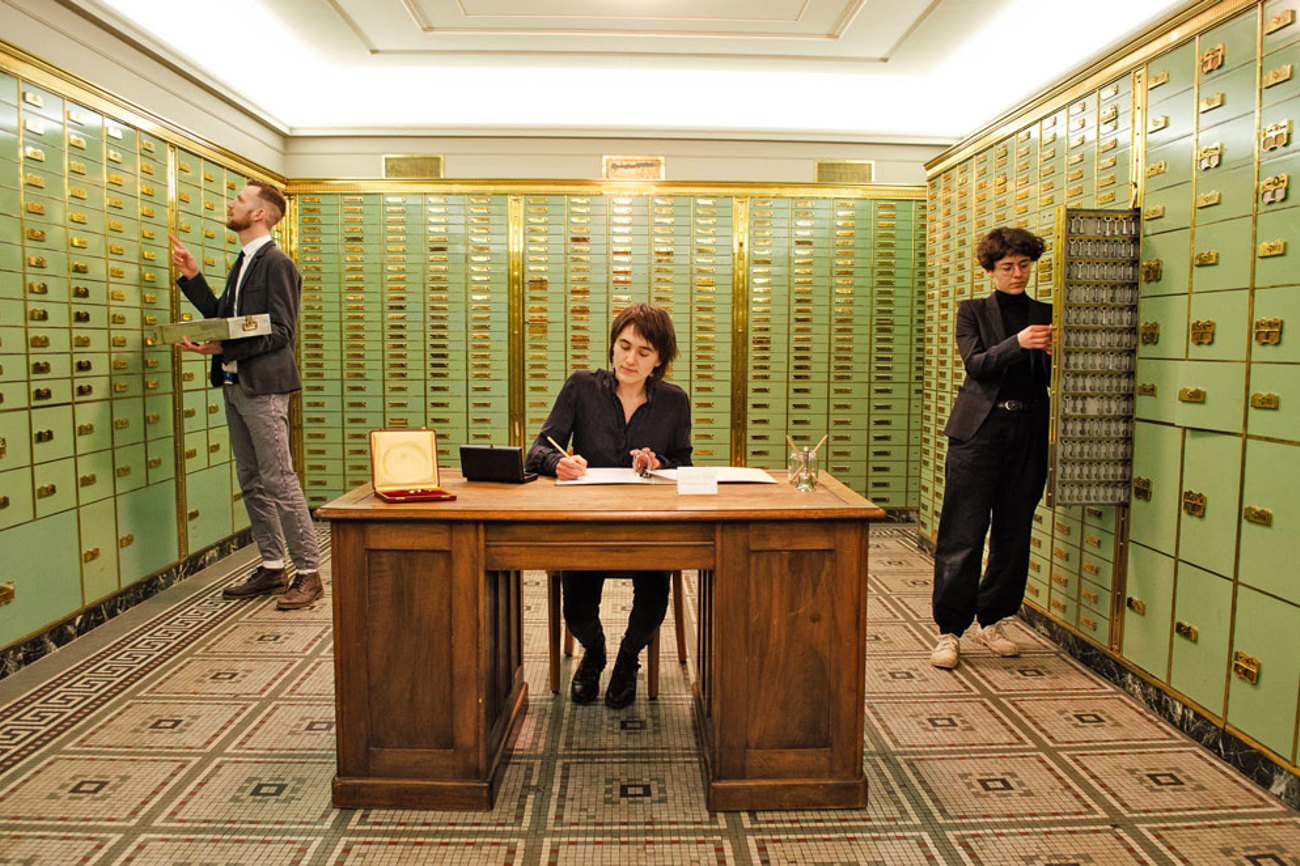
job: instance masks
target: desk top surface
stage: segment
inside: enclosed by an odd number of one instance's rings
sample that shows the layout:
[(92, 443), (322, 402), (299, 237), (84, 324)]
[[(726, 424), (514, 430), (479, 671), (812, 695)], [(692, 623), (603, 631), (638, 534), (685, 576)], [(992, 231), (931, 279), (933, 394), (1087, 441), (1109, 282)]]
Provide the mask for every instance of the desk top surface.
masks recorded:
[(386, 503), (375, 496), (367, 483), (316, 509), (319, 518), (330, 520), (562, 521), (703, 521), (807, 519), (873, 520), (885, 517), (885, 511), (823, 472), (815, 492), (796, 492), (783, 471), (770, 471), (778, 484), (721, 484), (717, 495), (679, 495), (674, 484), (557, 486), (553, 477), (543, 477), (525, 484), (466, 482), (457, 470), (444, 470), (439, 474), (443, 489), (457, 496), (455, 501)]

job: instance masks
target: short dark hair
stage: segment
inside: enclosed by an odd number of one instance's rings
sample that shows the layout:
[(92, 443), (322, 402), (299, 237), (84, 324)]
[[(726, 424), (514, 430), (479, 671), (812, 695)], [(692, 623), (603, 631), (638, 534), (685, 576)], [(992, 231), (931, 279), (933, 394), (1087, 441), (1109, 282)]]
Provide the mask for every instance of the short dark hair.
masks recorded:
[(667, 369), (677, 356), (678, 352), (674, 326), (670, 314), (661, 307), (643, 303), (634, 303), (623, 309), (615, 318), (611, 329), (608, 359), (613, 364), (614, 345), (622, 331), (630, 325), (634, 326), (638, 334), (650, 344), (659, 354), (659, 363), (652, 372), (652, 379), (662, 379)]
[(980, 241), (977, 250), (977, 258), (982, 268), (991, 272), (998, 261), (1010, 255), (1023, 255), (1036, 262), (1044, 253), (1046, 245), (1042, 238), (1022, 228), (999, 227), (992, 230)]
[(262, 200), (266, 214), (264, 222), (268, 229), (274, 227), (285, 215), (287, 206), (285, 197), (281, 190), (272, 184), (264, 181), (254, 179), (247, 181), (247, 185), (256, 188), (258, 192), (258, 197)]

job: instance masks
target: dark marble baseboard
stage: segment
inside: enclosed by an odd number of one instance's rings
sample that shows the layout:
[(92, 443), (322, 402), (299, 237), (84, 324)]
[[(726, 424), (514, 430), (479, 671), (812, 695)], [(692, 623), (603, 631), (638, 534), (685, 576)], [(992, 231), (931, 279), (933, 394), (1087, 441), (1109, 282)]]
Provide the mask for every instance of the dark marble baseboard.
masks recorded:
[(162, 571), (127, 586), (114, 595), (24, 641), (0, 650), (0, 680), (78, 638), (149, 598), (203, 570), (252, 541), (251, 529), (246, 529)]
[(1179, 699), (1134, 673), (1106, 652), (1071, 632), (1044, 614), (1026, 605), (1021, 607), (1020, 618), (1087, 667), (1118, 686), (1175, 727), (1240, 771), (1291, 808), (1300, 809), (1300, 775), (1239, 738)]

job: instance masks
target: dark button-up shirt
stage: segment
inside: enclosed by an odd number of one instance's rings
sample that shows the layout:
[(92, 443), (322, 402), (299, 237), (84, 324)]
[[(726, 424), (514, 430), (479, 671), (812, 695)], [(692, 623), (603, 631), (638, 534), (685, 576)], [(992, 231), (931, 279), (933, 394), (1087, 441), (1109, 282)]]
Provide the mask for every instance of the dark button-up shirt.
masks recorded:
[(611, 370), (575, 371), (566, 382), (526, 459), (526, 470), (554, 476), (561, 456), (547, 440), (548, 436), (566, 447), (571, 437), (574, 452), (584, 457), (591, 467), (632, 467), (632, 458), (629, 452), (635, 449), (649, 447), (657, 455), (664, 469), (691, 465), (689, 398), (680, 387), (660, 380), (646, 379), (646, 401), (635, 410), (630, 421), (626, 421), (623, 406), (617, 395), (617, 378)]

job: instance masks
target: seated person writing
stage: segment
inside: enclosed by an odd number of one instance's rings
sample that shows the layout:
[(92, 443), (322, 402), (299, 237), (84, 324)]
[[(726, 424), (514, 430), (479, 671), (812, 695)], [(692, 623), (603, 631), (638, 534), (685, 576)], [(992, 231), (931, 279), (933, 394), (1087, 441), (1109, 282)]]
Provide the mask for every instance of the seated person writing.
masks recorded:
[[(617, 316), (611, 329), (610, 370), (576, 371), (568, 378), (526, 459), (526, 470), (567, 480), (579, 478), (589, 467), (672, 468), (691, 465), (689, 398), (681, 388), (663, 381), (664, 372), (677, 355), (675, 330), (666, 310), (646, 304), (632, 304)], [(562, 571), (563, 614), (569, 629), (586, 651), (571, 684), (572, 701), (584, 705), (596, 699), (607, 656), (599, 609), (604, 582), (610, 576), (628, 576), (633, 580), (633, 606), (606, 692), (605, 705), (618, 710), (635, 701), (638, 656), (665, 618), (670, 578), (668, 571)], [(559, 453), (547, 439), (567, 444), (572, 436), (571, 457)]]

